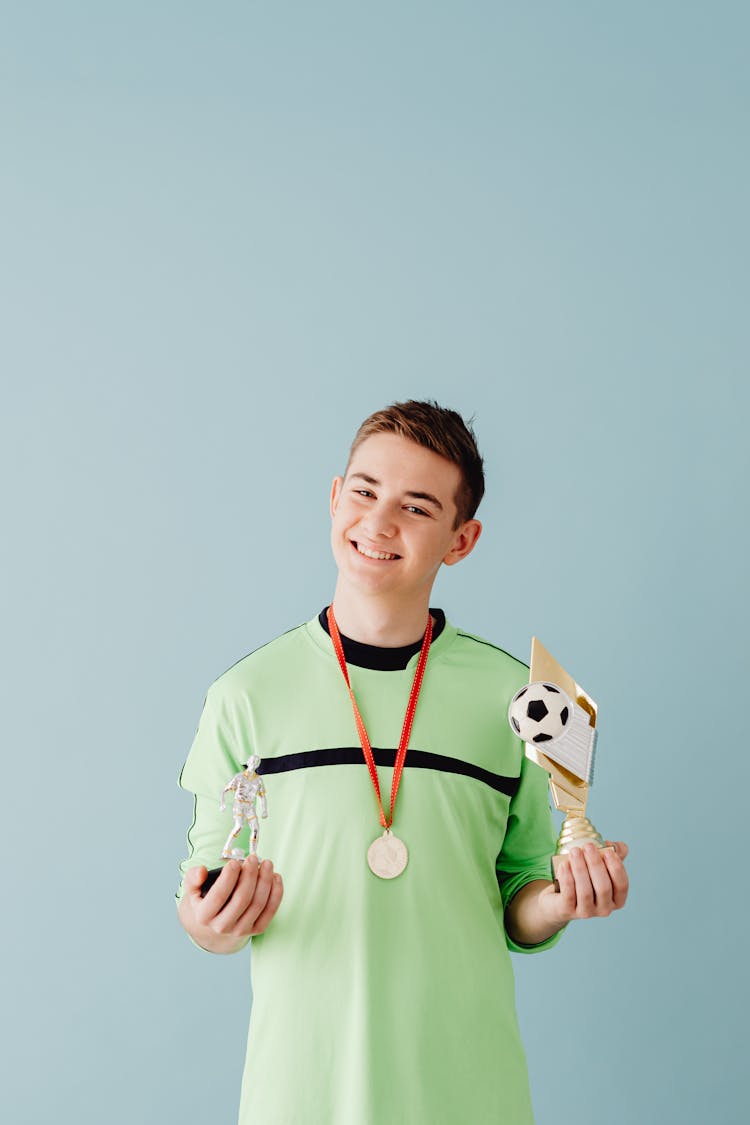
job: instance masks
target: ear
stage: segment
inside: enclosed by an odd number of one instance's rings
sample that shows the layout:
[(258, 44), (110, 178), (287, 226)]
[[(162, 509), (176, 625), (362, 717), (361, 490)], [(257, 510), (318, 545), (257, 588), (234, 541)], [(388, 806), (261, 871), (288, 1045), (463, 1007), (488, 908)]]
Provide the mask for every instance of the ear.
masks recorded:
[(442, 561), (445, 565), (451, 566), (465, 558), (474, 548), (482, 532), (482, 523), (474, 518), (465, 522), (456, 532), (453, 545)]
[(333, 479), (330, 500), (330, 514), (332, 519), (335, 515), (336, 510), (339, 500), (343, 483), (343, 477), (338, 476)]

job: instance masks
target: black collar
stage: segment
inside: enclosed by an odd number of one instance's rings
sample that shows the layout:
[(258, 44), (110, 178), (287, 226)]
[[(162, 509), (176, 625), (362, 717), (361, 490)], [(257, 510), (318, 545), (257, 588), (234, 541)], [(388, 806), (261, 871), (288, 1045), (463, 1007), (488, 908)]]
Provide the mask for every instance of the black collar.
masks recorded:
[[(387, 648), (365, 644), (341, 635), (346, 663), (370, 669), (385, 671), (403, 670), (407, 667), (409, 660), (421, 650), (422, 639), (406, 646)], [(433, 631), (433, 641), (437, 639), (445, 627), (446, 620), (443, 610), (430, 608), (430, 613), (434, 620)], [(330, 635), (327, 618), (328, 606), (319, 613), (319, 621), (323, 629)]]

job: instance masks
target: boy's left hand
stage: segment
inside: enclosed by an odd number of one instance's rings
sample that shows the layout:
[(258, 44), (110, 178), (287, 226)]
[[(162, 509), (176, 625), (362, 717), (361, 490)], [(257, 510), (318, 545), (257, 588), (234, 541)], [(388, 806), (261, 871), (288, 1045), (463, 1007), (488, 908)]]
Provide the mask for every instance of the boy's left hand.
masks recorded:
[(603, 851), (590, 842), (581, 849), (575, 848), (569, 855), (569, 860), (559, 866), (557, 873), (558, 892), (554, 884), (543, 889), (539, 895), (538, 904), (542, 915), (550, 922), (563, 924), (575, 919), (609, 916), (614, 910), (621, 909), (625, 904), (628, 892), (628, 877), (623, 861), (628, 853), (628, 846), (623, 842), (605, 841), (609, 850)]

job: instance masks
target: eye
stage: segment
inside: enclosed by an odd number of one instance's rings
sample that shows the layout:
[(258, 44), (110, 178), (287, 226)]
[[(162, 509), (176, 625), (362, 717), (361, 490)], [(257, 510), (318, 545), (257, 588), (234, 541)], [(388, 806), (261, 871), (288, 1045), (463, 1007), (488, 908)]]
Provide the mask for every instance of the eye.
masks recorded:
[(415, 514), (422, 516), (429, 516), (429, 513), (422, 509), (414, 505), (407, 505), (406, 510)]
[(366, 489), (354, 489), (354, 494), (362, 496), (366, 498), (371, 498), (375, 496), (370, 490)]

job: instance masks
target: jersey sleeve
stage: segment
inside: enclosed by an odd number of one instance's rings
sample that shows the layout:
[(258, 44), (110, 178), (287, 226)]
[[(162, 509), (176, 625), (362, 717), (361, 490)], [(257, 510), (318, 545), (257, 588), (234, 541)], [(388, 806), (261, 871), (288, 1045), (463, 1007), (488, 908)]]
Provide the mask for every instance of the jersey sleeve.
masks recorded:
[[(221, 852), (232, 825), (231, 808), (233, 797), (231, 792), (226, 794), (227, 809), (222, 813), (219, 808), (222, 791), (227, 784), (242, 768), (238, 757), (243, 751), (237, 744), (231, 712), (215, 683), (208, 691), (194, 740), (178, 781), (179, 786), (193, 795), (193, 819), (187, 835), (188, 853), (180, 865), (181, 879), (176, 896), (177, 902), (182, 898), (182, 880), (187, 870), (193, 867), (203, 865), (210, 869), (221, 864)], [(246, 845), (248, 830), (246, 825), (237, 840), (237, 846)]]
[[(523, 754), (519, 788), (511, 801), (503, 847), (497, 859), (497, 876), (504, 908), (524, 885), (534, 880), (551, 878), (550, 864), (556, 837), (549, 804), (547, 772)], [(543, 942), (532, 946), (517, 945), (506, 933), (506, 944), (511, 951), (525, 953), (542, 951), (552, 947), (560, 938), (562, 930)]]

